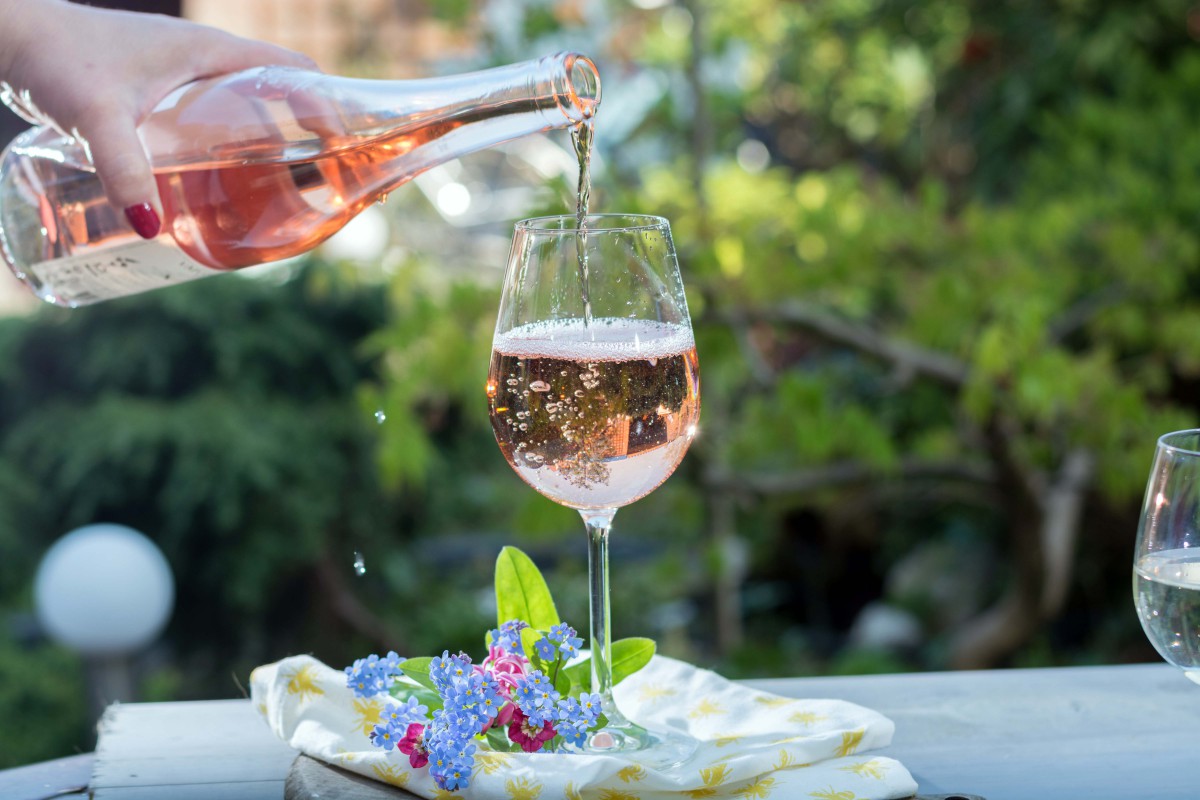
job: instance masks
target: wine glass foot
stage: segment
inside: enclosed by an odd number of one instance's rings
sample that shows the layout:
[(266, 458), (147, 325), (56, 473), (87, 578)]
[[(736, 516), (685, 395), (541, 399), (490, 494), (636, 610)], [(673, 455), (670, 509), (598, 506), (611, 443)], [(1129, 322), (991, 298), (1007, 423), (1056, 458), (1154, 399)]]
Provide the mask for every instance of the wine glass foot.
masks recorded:
[(592, 734), (583, 750), (586, 754), (627, 756), (631, 760), (652, 768), (662, 770), (679, 766), (692, 756), (696, 748), (695, 740), (672, 731), (648, 730), (631, 722), (620, 726), (610, 725)]
[(1185, 676), (1195, 683), (1200, 684), (1200, 669), (1183, 669)]

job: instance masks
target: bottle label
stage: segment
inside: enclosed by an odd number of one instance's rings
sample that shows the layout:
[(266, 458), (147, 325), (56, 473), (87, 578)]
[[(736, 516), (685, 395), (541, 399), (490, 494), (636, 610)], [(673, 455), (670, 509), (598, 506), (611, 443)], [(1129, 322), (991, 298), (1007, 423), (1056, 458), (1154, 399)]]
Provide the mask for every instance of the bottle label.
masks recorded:
[(221, 272), (193, 260), (176, 247), (161, 243), (157, 240), (131, 242), (99, 251), (42, 262), (29, 268), (29, 272), (41, 285), (40, 295), (54, 297), (70, 306), (83, 305), (181, 283)]

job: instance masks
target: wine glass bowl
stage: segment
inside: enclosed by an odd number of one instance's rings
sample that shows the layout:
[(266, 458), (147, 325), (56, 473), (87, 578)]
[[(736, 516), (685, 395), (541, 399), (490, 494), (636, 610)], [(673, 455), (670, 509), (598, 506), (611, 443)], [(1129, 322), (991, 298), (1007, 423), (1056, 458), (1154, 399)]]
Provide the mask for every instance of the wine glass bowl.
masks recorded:
[[(613, 702), (607, 559), (608, 536), (616, 510), (650, 493), (673, 473), (696, 433), (699, 410), (699, 372), (694, 339), (669, 225), (662, 217), (601, 214), (578, 220), (574, 215), (529, 219), (516, 224), (500, 305), (487, 386), (491, 423), (502, 453), (523, 481), (551, 500), (580, 512), (588, 532), (592, 666), (592, 689), (601, 695), (609, 725), (591, 737), (588, 749), (606, 752), (664, 747), (668, 739), (647, 732), (627, 721)], [(666, 760), (680, 760), (677, 751)]]
[(1165, 660), (1181, 669), (1193, 682), (1200, 683), (1200, 430), (1186, 430), (1166, 434), (1159, 438), (1147, 485), (1138, 532), (1133, 575), (1133, 589), (1139, 620), (1149, 640)]
[[(495, 392), (492, 419), (497, 439), (506, 458), (525, 482), (557, 503), (580, 510), (620, 508), (646, 495), (668, 478), (682, 458), (695, 431), (698, 410), (696, 349), (678, 328), (639, 321), (597, 320), (589, 327), (573, 324), (535, 325), (497, 339), (491, 370)], [(641, 345), (636, 355), (626, 346), (635, 337)]]

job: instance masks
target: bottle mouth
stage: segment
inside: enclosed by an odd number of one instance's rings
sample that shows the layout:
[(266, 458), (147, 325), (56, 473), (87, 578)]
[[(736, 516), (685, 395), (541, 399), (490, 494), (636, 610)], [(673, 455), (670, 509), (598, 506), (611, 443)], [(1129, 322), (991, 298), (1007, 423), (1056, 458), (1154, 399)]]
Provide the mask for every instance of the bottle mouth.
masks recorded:
[(584, 55), (573, 53), (562, 54), (565, 79), (564, 91), (559, 93), (560, 101), (565, 104), (562, 110), (571, 119), (579, 121), (593, 117), (601, 100), (601, 83), (598, 71), (594, 62)]

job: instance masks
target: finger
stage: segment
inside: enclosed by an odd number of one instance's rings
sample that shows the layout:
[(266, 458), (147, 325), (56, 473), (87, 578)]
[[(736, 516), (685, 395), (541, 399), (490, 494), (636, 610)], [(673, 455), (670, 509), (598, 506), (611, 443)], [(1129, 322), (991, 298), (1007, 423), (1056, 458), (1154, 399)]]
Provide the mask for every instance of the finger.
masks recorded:
[(225, 34), (221, 34), (222, 46), (207, 48), (199, 53), (203, 60), (196, 70), (202, 75), (212, 75), (265, 65), (279, 65), (319, 71), (318, 64), (306, 55), (277, 45), (245, 39)]
[(284, 47), (266, 43), (256, 43), (257, 47), (261, 48), (260, 62), (290, 66), (317, 71), (319, 67), (315, 61), (307, 55)]
[[(142, 52), (168, 74), (187, 73), (185, 80), (206, 77), (256, 66), (271, 64), (284, 65), (316, 70), (317, 64), (308, 56), (280, 46), (235, 35), (216, 27), (158, 15), (77, 6), (85, 13), (92, 13), (98, 23), (117, 23), (113, 34), (118, 38), (136, 36), (136, 40), (128, 42), (133, 53)], [(174, 64), (154, 60), (155, 53), (164, 53), (171, 49), (175, 51)], [(150, 36), (155, 47), (145, 47), (145, 36)]]
[(111, 204), (125, 213), (135, 231), (144, 238), (149, 239), (157, 235), (161, 226), (161, 208), (157, 190), (150, 164), (141, 141), (137, 136), (133, 116), (115, 110), (95, 116), (79, 127), (79, 132), (89, 143), (93, 163)]

